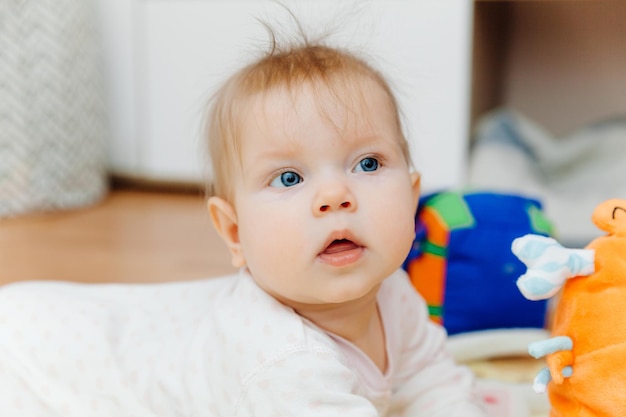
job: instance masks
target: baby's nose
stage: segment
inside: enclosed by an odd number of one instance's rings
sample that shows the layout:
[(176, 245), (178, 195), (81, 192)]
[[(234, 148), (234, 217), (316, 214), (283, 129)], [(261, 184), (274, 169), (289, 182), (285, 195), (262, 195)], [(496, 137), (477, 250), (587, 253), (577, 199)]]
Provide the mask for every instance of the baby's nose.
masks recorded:
[[(341, 208), (346, 209), (351, 207), (352, 205), (353, 204), (349, 201), (344, 201), (338, 205), (338, 208)], [(320, 208), (320, 212), (324, 212), (329, 210), (332, 207), (329, 205), (322, 205)]]
[(319, 215), (335, 211), (353, 211), (356, 207), (356, 199), (346, 184), (337, 181), (336, 182), (324, 184), (321, 188), (314, 202), (313, 209), (314, 212)]

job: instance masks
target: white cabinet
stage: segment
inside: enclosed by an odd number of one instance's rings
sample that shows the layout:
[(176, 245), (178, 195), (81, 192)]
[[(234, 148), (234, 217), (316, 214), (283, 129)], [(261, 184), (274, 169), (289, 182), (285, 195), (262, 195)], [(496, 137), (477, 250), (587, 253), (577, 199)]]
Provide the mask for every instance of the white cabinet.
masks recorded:
[[(110, 167), (113, 174), (153, 181), (203, 182), (206, 162), (202, 155), (201, 128), (205, 104), (217, 84), (238, 67), (254, 56), (255, 48), (264, 46), (268, 35), (256, 17), (281, 24), (288, 21), (285, 11), (272, 0), (98, 0), (105, 51), (105, 69), (107, 74), (112, 132)], [(360, 49), (374, 57), (374, 64), (389, 77), (396, 89), (406, 120), (406, 125), (416, 167), (423, 173), (423, 182), (426, 190), (460, 184), (465, 168), (469, 113), (469, 94), (472, 0), (372, 0), (367, 2), (309, 1), (285, 2), (305, 25), (317, 30), (331, 29), (330, 42)]]

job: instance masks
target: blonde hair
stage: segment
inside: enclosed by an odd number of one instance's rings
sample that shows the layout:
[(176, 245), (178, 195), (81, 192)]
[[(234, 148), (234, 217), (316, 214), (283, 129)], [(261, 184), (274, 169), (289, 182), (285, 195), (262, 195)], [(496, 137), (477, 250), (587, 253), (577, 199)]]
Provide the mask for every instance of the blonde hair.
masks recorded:
[(409, 148), (406, 139), (402, 133), (399, 108), (393, 92), (384, 77), (364, 60), (347, 51), (306, 40), (298, 44), (289, 45), (285, 48), (279, 48), (273, 35), (271, 48), (263, 57), (239, 70), (225, 82), (212, 98), (212, 103), (208, 114), (206, 129), (213, 172), (212, 182), (209, 186), (209, 193), (232, 201), (232, 187), (229, 180), (233, 173), (233, 165), (239, 156), (240, 138), (238, 128), (243, 103), (251, 96), (285, 86), (289, 91), (308, 82), (320, 83), (325, 86), (339, 98), (336, 87), (348, 83), (357, 83), (365, 79), (372, 80), (381, 87), (388, 96), (395, 115), (403, 153), (410, 165)]

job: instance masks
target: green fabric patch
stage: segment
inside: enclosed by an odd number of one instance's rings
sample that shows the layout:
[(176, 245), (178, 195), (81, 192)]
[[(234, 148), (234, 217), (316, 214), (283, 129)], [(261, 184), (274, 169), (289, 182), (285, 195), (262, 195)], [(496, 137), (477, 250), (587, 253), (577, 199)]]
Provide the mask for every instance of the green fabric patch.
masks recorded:
[(527, 208), (528, 215), (530, 220), (533, 231), (537, 233), (542, 233), (551, 236), (553, 233), (553, 228), (551, 223), (541, 210), (537, 206), (533, 205), (529, 205)]
[(443, 315), (443, 308), (442, 306), (438, 306), (428, 305), (428, 311), (430, 316), (435, 317), (442, 317)]
[(439, 257), (446, 257), (447, 253), (447, 249), (444, 247), (435, 244), (429, 241), (425, 241), (424, 243), (423, 241), (423, 245), (421, 248), (424, 253), (428, 253)]
[(463, 196), (458, 193), (446, 192), (435, 197), (428, 201), (427, 206), (433, 207), (443, 219), (450, 230), (469, 228), (473, 227), (475, 224), (475, 220)]

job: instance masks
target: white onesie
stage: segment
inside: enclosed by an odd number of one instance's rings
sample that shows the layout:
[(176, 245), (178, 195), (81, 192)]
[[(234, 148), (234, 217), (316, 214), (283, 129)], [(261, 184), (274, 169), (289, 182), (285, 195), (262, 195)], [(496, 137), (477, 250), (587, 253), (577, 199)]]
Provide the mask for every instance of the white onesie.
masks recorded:
[(396, 272), (383, 283), (377, 298), (384, 326), (388, 359), (388, 369), (383, 375), (369, 358), (348, 341), (327, 333), (262, 291), (248, 274), (243, 271), (232, 276), (179, 283), (155, 284), (76, 284), (57, 282), (30, 282), (11, 284), (0, 289), (0, 416), (30, 417), (63, 416), (169, 417), (246, 416), (254, 417), (305, 416), (416, 416), (477, 417), (486, 415), (473, 391), (473, 377), (467, 369), (455, 365), (445, 349), (445, 331), (429, 321), (424, 302), (413, 289), (403, 271)]

